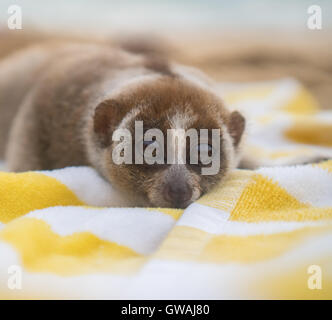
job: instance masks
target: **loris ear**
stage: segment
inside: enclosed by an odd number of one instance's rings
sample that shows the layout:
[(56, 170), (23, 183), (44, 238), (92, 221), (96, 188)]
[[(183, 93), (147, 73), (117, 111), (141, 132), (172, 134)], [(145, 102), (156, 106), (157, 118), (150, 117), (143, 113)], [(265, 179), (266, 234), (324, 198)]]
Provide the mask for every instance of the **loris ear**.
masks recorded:
[(110, 145), (112, 132), (120, 122), (125, 112), (121, 105), (115, 100), (106, 100), (102, 102), (96, 107), (94, 115), (94, 131), (97, 137), (99, 145), (104, 148)]
[(239, 112), (235, 111), (231, 113), (229, 120), (227, 124), (228, 129), (231, 136), (232, 137), (234, 146), (237, 147), (239, 144), (245, 128), (245, 119)]

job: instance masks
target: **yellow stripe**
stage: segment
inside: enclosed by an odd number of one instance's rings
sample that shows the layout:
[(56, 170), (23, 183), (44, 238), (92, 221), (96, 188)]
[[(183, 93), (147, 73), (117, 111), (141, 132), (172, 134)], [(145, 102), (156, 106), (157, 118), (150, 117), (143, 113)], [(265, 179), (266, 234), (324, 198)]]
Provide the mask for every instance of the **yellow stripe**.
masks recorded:
[(84, 205), (84, 202), (78, 199), (76, 195), (66, 186), (54, 178), (35, 172), (19, 173), (21, 174), (0, 172), (0, 222), (6, 223), (33, 210), (55, 206), (78, 205)]
[(251, 181), (244, 190), (239, 200), (231, 214), (230, 220), (250, 222), (269, 221), (304, 221), (309, 220), (332, 219), (332, 208), (314, 208), (307, 204), (302, 203), (288, 193), (275, 182), (256, 173)]
[(162, 244), (158, 251), (155, 253), (154, 258), (161, 259), (167, 259), (183, 261), (192, 260), (198, 260), (199, 257), (204, 248), (212, 236), (211, 234), (196, 228), (184, 226), (176, 226), (169, 234)]
[(291, 127), (284, 132), (284, 136), (288, 139), (294, 142), (302, 144), (307, 144), (320, 146), (327, 147), (332, 147), (332, 125), (330, 122), (329, 124), (322, 122), (317, 121), (310, 118), (306, 118), (304, 119), (299, 119), (295, 120)]
[(138, 270), (145, 260), (145, 258), (130, 248), (112, 242), (101, 240), (91, 233), (87, 232), (81, 232), (66, 236), (60, 236), (52, 231), (50, 226), (45, 222), (41, 220), (32, 218), (24, 218), (12, 222), (0, 231), (0, 239), (7, 242), (13, 246), (20, 255), (25, 269), (31, 272), (47, 272), (65, 276), (96, 272), (111, 272), (123, 274), (133, 273)]
[(299, 88), (295, 95), (281, 108), (282, 110), (296, 115), (303, 114), (315, 114), (319, 110), (319, 106), (317, 102), (314, 98), (308, 91), (303, 88)]
[(216, 186), (208, 193), (198, 200), (197, 203), (228, 212), (232, 211), (245, 187), (250, 180), (253, 173), (252, 171), (242, 170), (236, 170), (232, 171), (226, 179)]
[(308, 227), (293, 231), (266, 235), (232, 236), (234, 235), (214, 235), (193, 227), (183, 226), (177, 226), (170, 234), (156, 254), (157, 258), (178, 260), (182, 261), (190, 260), (214, 263), (252, 263), (266, 260), (278, 257), (302, 243), (307, 238), (322, 234), (323, 232), (332, 231), (331, 225), (327, 226)]
[(221, 235), (213, 237), (209, 242), (200, 256), (199, 259), (205, 261), (222, 263), (227, 262), (250, 263), (271, 259), (280, 256), (290, 250), (303, 243), (305, 239), (313, 236), (322, 234), (323, 231), (332, 230), (331, 226), (327, 227), (310, 227), (288, 232), (265, 235), (254, 235), (245, 237)]

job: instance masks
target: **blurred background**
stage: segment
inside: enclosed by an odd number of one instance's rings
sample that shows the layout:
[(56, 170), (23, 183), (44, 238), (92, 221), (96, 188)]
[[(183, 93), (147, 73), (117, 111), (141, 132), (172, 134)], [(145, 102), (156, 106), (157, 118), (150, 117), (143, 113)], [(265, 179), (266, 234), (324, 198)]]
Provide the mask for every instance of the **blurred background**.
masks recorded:
[[(128, 0), (117, 1), (111, 0), (59, 0), (55, 1), (45, 0), (0, 0), (0, 55), (5, 56), (19, 46), (27, 45), (32, 42), (43, 41), (56, 37), (75, 38), (97, 41), (116, 41), (128, 35), (137, 37), (138, 41), (142, 35), (162, 40), (172, 58), (182, 63), (199, 67), (217, 81), (247, 81), (268, 80), (283, 77), (293, 77), (301, 81), (316, 97), (323, 108), (330, 108), (332, 97), (332, 0), (326, 0), (158, 0), (146, 0), (142, 1)], [(7, 8), (12, 5), (21, 5), (23, 29), (8, 31), (7, 22), (9, 16)], [(311, 5), (320, 5), (322, 12), (322, 30), (311, 30), (307, 27), (308, 9)]]

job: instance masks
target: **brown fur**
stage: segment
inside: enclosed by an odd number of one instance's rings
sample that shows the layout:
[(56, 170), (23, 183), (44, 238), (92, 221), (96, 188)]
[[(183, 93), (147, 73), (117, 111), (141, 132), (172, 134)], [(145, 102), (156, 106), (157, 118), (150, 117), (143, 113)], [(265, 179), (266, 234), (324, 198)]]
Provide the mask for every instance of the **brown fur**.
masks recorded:
[[(166, 58), (147, 55), (137, 55), (102, 45), (90, 44), (61, 43), (57, 42), (29, 49), (2, 62), (0, 66), (0, 112), (7, 112), (0, 124), (9, 126), (10, 119), (14, 118), (9, 135), (6, 156), (10, 169), (16, 171), (52, 169), (76, 165), (92, 165), (117, 189), (128, 195), (134, 205), (170, 206), (185, 207), (204, 193), (224, 177), (228, 170), (234, 166), (232, 154), (237, 152), (244, 127), (244, 119), (240, 114), (228, 112), (219, 99), (208, 87), (197, 85), (187, 74), (183, 74), (180, 68), (167, 62)], [(135, 164), (117, 165), (112, 160), (112, 151), (116, 144), (111, 138), (113, 132), (130, 113), (140, 109), (137, 115), (129, 119), (125, 127), (133, 132), (135, 120), (143, 120), (145, 129), (157, 127), (164, 132), (171, 127), (170, 118), (180, 112), (193, 120), (189, 127), (198, 129), (203, 128), (211, 129), (224, 127), (226, 136), (221, 137), (222, 160), (219, 173), (213, 176), (201, 176), (197, 166), (185, 165), (170, 166), (166, 164), (160, 165)], [(172, 202), (165, 194), (167, 187), (180, 182), (190, 188), (193, 197)], [(232, 139), (232, 145), (226, 148), (227, 136)], [(1, 145), (4, 151), (4, 140)]]

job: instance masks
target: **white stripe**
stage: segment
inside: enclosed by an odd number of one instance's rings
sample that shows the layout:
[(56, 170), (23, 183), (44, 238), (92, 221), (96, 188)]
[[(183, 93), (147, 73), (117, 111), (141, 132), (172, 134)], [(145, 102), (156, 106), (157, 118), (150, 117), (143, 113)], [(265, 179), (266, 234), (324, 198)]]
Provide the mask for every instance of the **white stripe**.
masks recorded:
[(70, 235), (76, 232), (91, 232), (99, 238), (103, 240), (114, 242), (131, 248), (135, 251), (142, 254), (148, 254), (152, 252), (156, 249), (175, 223), (175, 220), (169, 215), (160, 212), (137, 208), (88, 209), (80, 207), (54, 207), (31, 212), (25, 217), (32, 217), (40, 219), (48, 223), (51, 227), (53, 231), (62, 236)]
[(193, 203), (186, 209), (181, 217), (177, 223), (177, 226), (185, 226), (197, 228), (204, 231), (211, 233), (216, 233), (223, 228), (226, 222), (229, 217), (229, 213), (213, 208), (202, 205), (197, 203)]
[(111, 186), (110, 183), (103, 179), (93, 168), (87, 167), (68, 167), (63, 169), (48, 171), (39, 171), (43, 174), (54, 178), (66, 185), (68, 188), (76, 194), (78, 198), (87, 204), (93, 206), (123, 206), (127, 204), (128, 200)]

